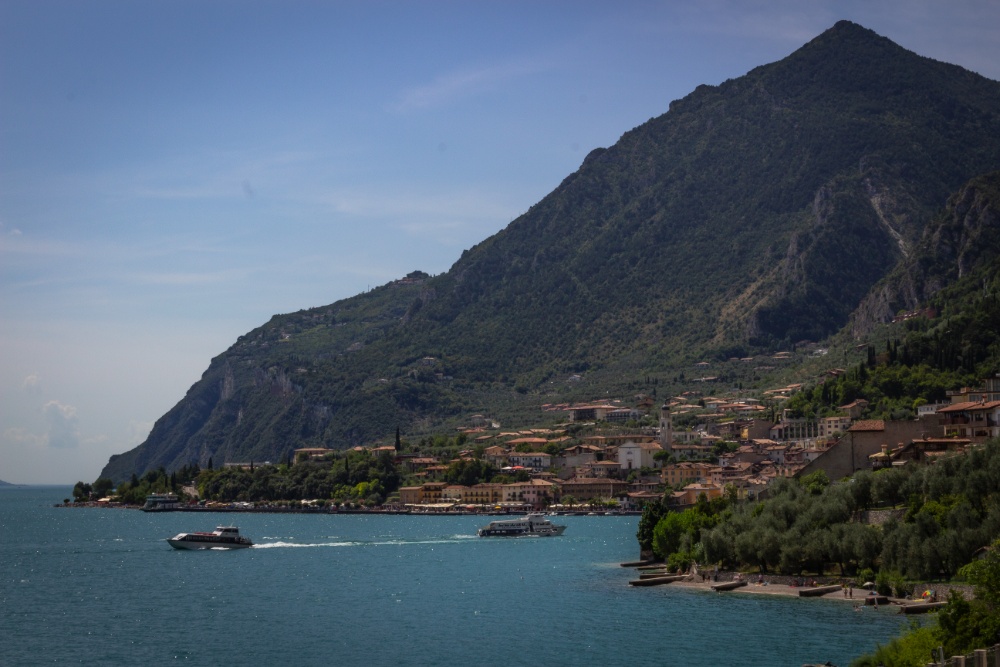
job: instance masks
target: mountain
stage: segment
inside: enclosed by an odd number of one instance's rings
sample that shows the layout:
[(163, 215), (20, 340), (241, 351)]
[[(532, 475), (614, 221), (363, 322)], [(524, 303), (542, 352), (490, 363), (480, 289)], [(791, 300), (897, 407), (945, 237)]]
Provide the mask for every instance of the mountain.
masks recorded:
[(955, 66), (923, 58), (856, 24), (840, 22), (784, 59), (717, 86), (701, 86), (606, 149), (596, 149), (556, 189), (500, 232), (465, 252), (448, 272), (433, 277), (418, 273), (332, 305), (274, 317), (214, 359), (203, 376), (155, 426), (144, 444), (110, 460), (103, 474), (117, 480), (160, 465), (172, 469), (189, 462), (282, 460), (292, 448), (322, 444), (335, 447), (365, 444), (396, 432), (425, 433), (480, 413), (514, 422), (543, 403), (631, 389), (638, 378), (663, 375), (696, 358), (725, 358), (821, 339), (842, 328), (870, 291), (916, 251), (927, 226), (953, 193), (975, 176), (1000, 168), (1000, 84)]

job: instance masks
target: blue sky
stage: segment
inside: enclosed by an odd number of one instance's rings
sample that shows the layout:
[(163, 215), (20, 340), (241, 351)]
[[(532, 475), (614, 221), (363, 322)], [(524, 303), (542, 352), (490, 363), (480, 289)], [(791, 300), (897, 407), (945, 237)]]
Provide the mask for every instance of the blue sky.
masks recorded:
[(607, 146), (701, 84), (717, 84), (784, 57), (840, 19), (853, 20), (920, 54), (960, 65), (1000, 80), (1000, 4), (991, 2), (872, 1), (858, 2), (589, 2), (576, 0), (479, 2), (351, 2), (7, 0), (0, 4), (0, 479), (21, 483), (92, 482), (109, 457), (141, 443), (154, 421), (181, 399), (215, 355), (273, 314), (330, 303), (417, 270), (445, 272), (465, 249), (496, 232), (558, 185), (594, 147)]

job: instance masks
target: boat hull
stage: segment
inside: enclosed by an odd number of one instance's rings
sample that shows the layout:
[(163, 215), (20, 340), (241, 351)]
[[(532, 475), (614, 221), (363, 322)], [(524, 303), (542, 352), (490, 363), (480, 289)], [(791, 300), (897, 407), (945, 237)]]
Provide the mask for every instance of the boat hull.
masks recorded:
[(172, 538), (167, 540), (173, 548), (181, 550), (195, 550), (218, 549), (239, 549), (252, 547), (252, 543), (205, 542), (199, 541), (188, 541)]
[(482, 528), (478, 533), (480, 537), (548, 537), (561, 535), (565, 531), (565, 526), (559, 526), (552, 530), (540, 531), (514, 530), (492, 529)]
[(253, 543), (250, 539), (239, 535), (238, 528), (233, 526), (220, 526), (212, 533), (205, 532), (181, 533), (167, 540), (173, 548), (183, 550), (228, 549), (238, 549), (251, 547)]

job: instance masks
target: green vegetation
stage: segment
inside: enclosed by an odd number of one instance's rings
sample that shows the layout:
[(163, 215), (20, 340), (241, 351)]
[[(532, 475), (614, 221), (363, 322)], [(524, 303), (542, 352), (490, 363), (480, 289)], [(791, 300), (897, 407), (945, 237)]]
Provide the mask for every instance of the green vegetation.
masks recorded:
[(81, 481), (76, 483), (72, 491), (74, 501), (79, 502), (83, 502), (100, 499), (104, 497), (114, 488), (114, 484), (110, 479), (101, 477), (92, 484), (85, 483)]
[(725, 499), (717, 499), (709, 502), (702, 496), (694, 507), (680, 512), (669, 512), (658, 521), (653, 531), (651, 546), (655, 555), (663, 559), (672, 570), (688, 568), (692, 562), (704, 562), (704, 549), (701, 542), (703, 532), (713, 528), (721, 518), (730, 501)]
[[(119, 484), (112, 494), (115, 500), (134, 505), (144, 504), (147, 495), (154, 493), (173, 493), (184, 499), (188, 496), (183, 487), (194, 486), (200, 499), (224, 502), (258, 502), (315, 501), (378, 506), (394, 500), (400, 486), (424, 483), (425, 479), (408, 479), (406, 471), (395, 462), (393, 455), (387, 452), (349, 451), (329, 454), (316, 461), (305, 457), (280, 464), (253, 464), (200, 469), (197, 465), (186, 466), (171, 475), (160, 469)], [(481, 458), (483, 448), (478, 446), (474, 458), (451, 460), (441, 478), (447, 483), (470, 486), (480, 483), (507, 483), (529, 480), (528, 472), (520, 471), (511, 475), (503, 474)], [(450, 460), (457, 456), (459, 447), (465, 443), (465, 435), (452, 438), (440, 436), (423, 438), (415, 446), (401, 441), (401, 452)], [(101, 478), (92, 484), (77, 482), (72, 493), (78, 501), (92, 500), (112, 493), (111, 479)]]
[(908, 633), (879, 648), (872, 654), (861, 658), (851, 664), (855, 667), (917, 667), (927, 664), (931, 651), (946, 658), (957, 655), (964, 655), (976, 649), (992, 647), (1000, 640), (1000, 540), (993, 542), (980, 559), (974, 560), (960, 570), (960, 575), (973, 586), (973, 597), (970, 601), (954, 591), (950, 596), (947, 605), (937, 614), (937, 623), (923, 627), (914, 625)]
[(356, 502), (368, 505), (381, 505), (391, 493), (395, 493), (400, 486), (401, 476), (388, 452), (375, 457), (367, 453), (350, 453), (324, 461), (303, 461), (291, 465), (260, 465), (252, 468), (234, 467), (202, 471), (197, 480), (199, 496), (207, 500), (257, 502), (263, 501), (314, 500), (345, 502)]
[[(120, 502), (131, 505), (140, 505), (144, 504), (148, 495), (153, 494), (174, 493), (180, 497), (184, 496), (183, 487), (192, 483), (200, 473), (198, 465), (187, 465), (171, 473), (167, 473), (163, 468), (149, 471), (140, 477), (133, 475), (129, 481), (120, 482), (114, 490), (114, 497)], [(93, 498), (101, 497), (110, 493), (112, 489), (111, 480), (107, 478), (101, 478), (94, 482), (94, 491)], [(84, 483), (78, 482), (74, 489), (74, 497), (78, 487), (87, 487)], [(99, 486), (104, 493), (96, 493)]]
[[(857, 473), (852, 479), (832, 484), (821, 471), (799, 479), (780, 479), (773, 484), (766, 500), (742, 505), (718, 499), (681, 512), (666, 511), (661, 507), (647, 509), (638, 535), (641, 545), (648, 544), (659, 558), (667, 561), (717, 563), (726, 568), (741, 568), (792, 575), (833, 573), (852, 577), (867, 569), (880, 574), (879, 582), (887, 589), (905, 590), (905, 581), (926, 581), (953, 578), (971, 559), (977, 549), (1000, 537), (1000, 442), (991, 442), (964, 455), (947, 458), (934, 465), (916, 465)], [(860, 522), (861, 512), (875, 508), (900, 510), (902, 517), (889, 519), (879, 526)], [(653, 516), (659, 516), (650, 534), (649, 525)]]
[(982, 378), (992, 376), (1000, 366), (1000, 338), (995, 333), (1000, 330), (1000, 255), (937, 293), (929, 302), (929, 309), (940, 314), (934, 318), (919, 316), (904, 322), (901, 338), (888, 339), (881, 350), (870, 344), (867, 348), (867, 360), (844, 374), (816, 385), (791, 397), (784, 406), (796, 417), (823, 417), (835, 414), (838, 407), (860, 398), (868, 401), (867, 418), (904, 419), (914, 418), (918, 405), (947, 401), (946, 391), (974, 385)]

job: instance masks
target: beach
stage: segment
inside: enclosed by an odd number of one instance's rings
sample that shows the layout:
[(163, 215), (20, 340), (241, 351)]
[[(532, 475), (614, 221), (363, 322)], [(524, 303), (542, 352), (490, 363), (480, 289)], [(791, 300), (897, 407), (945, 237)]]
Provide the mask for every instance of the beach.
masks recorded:
[[(724, 594), (752, 594), (800, 597), (800, 591), (809, 590), (810, 586), (794, 586), (777, 583), (769, 583), (761, 584), (749, 581), (747, 585), (730, 591), (725, 591)], [(843, 590), (836, 590), (817, 597), (842, 600), (846, 602), (852, 602), (863, 603), (867, 591), (859, 588), (854, 588), (854, 597), (844, 597)], [(682, 580), (669, 585), (675, 586), (700, 589), (713, 592), (712, 585), (720, 582), (693, 580)]]

